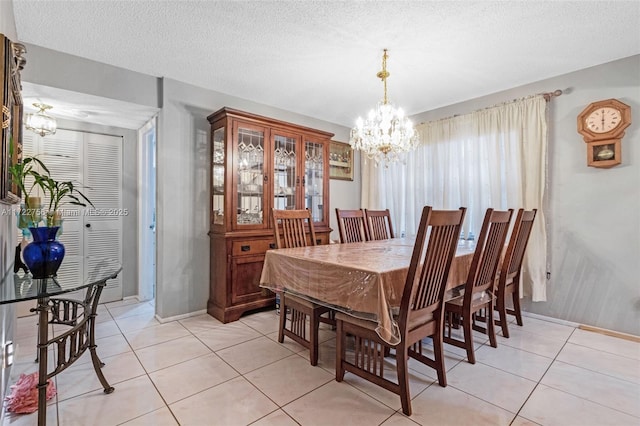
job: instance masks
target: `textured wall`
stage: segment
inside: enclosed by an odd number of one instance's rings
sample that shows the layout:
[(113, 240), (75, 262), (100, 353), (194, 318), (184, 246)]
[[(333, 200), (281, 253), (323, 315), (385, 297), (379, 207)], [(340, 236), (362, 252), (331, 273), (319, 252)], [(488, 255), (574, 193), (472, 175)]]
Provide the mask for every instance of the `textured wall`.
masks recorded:
[[(157, 283), (156, 313), (161, 317), (165, 318), (205, 309), (209, 294), (209, 208), (208, 187), (209, 183), (208, 160), (208, 144), (209, 124), (206, 117), (213, 112), (226, 106), (335, 133), (335, 139), (344, 141), (349, 131), (345, 127), (325, 122), (305, 116), (200, 88), (169, 79), (163, 79), (163, 109), (159, 116), (157, 152), (158, 156)], [(346, 205), (345, 200), (355, 200), (359, 203), (359, 180), (337, 187), (331, 182), (331, 209), (336, 205)]]
[[(567, 74), (414, 116), (414, 122), (421, 122), (465, 113), (511, 99), (537, 93), (562, 89), (565, 93), (549, 104), (549, 134), (547, 208), (549, 269), (551, 273), (547, 289), (547, 302), (524, 301), (526, 310), (544, 315), (615, 330), (640, 335), (640, 287), (637, 280), (640, 274), (640, 145), (640, 55), (631, 57)], [(591, 168), (586, 166), (586, 145), (577, 131), (577, 116), (590, 102), (615, 98), (631, 106), (633, 123), (627, 130), (622, 145), (622, 164), (610, 169)]]

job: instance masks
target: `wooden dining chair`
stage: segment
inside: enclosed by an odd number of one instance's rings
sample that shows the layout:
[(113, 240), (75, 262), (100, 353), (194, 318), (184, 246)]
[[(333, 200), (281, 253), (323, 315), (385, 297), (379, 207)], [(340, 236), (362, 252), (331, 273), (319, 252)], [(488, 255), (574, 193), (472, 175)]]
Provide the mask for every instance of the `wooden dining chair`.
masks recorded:
[(354, 210), (345, 210), (336, 208), (336, 212), (340, 239), (341, 243), (362, 242), (369, 240), (368, 235), (364, 212), (362, 209)]
[[(318, 341), (319, 323), (324, 322), (335, 326), (335, 319), (322, 317), (324, 313), (331, 312), (330, 308), (316, 304), (305, 299), (283, 292), (280, 301), (281, 305), (278, 340), (282, 344), (285, 335), (310, 350), (310, 363), (314, 366), (318, 364)], [(272, 209), (274, 236), (276, 243), (276, 248), (290, 248), (317, 245), (311, 212), (307, 209), (303, 210), (280, 210)], [(287, 312), (290, 312), (289, 328), (287, 328)], [(309, 336), (306, 327), (307, 318), (309, 319)]]
[(365, 209), (365, 214), (368, 231), (369, 240), (381, 240), (394, 238), (394, 234), (389, 209), (381, 210), (371, 210)]
[[(423, 210), (398, 314), (395, 318), (399, 326), (400, 342), (394, 346), (382, 340), (376, 331), (377, 323), (341, 313), (336, 313), (337, 329), (336, 354), (336, 381), (341, 382), (346, 371), (350, 372), (399, 395), (404, 415), (411, 415), (411, 408), (409, 388), (408, 357), (412, 357), (436, 370), (440, 386), (447, 386), (443, 350), (443, 303), (449, 271), (456, 249), (461, 226), (466, 210), (462, 208), (456, 211), (434, 211), (427, 205)], [(389, 353), (389, 348), (395, 348), (397, 383), (384, 377), (385, 354)], [(427, 357), (423, 352), (421, 340), (429, 336), (433, 339), (434, 359)], [(355, 336), (355, 353), (353, 357), (347, 357), (346, 348), (347, 336)]]
[[(496, 275), (513, 210), (499, 211), (488, 209), (485, 215), (470, 268), (464, 288), (464, 294), (449, 300), (445, 304), (445, 314), (448, 324), (448, 335), (444, 335), (444, 342), (461, 348), (466, 349), (468, 362), (475, 365), (475, 359), (472, 329), (484, 332), (488, 334), (491, 346), (495, 348), (497, 344), (494, 325), (494, 321), (487, 321), (487, 327), (482, 327), (473, 323), (473, 318), (476, 312), (486, 309), (486, 312), (493, 312), (494, 308)], [(451, 329), (454, 325), (454, 317), (456, 321), (462, 320), (463, 341), (451, 337)]]
[[(520, 277), (524, 255), (529, 239), (537, 211), (537, 209), (527, 211), (519, 208), (514, 224), (511, 235), (502, 264), (498, 284), (497, 292), (496, 309), (499, 314), (499, 319), (495, 324), (501, 326), (503, 336), (508, 338), (509, 334), (506, 316), (507, 314), (514, 315), (519, 326), (523, 325), (520, 306)], [(506, 303), (508, 297), (511, 297), (513, 309), (508, 309)]]

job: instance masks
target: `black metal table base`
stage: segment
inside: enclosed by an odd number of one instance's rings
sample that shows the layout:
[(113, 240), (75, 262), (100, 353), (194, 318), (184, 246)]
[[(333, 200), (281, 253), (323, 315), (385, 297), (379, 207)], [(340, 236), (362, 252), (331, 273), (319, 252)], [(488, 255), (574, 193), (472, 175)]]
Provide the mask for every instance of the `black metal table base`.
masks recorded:
[[(106, 283), (106, 279), (87, 286), (87, 293), (83, 300), (62, 299), (45, 297), (38, 298), (37, 308), (32, 309), (38, 312), (39, 317), (38, 326), (38, 361), (39, 367), (38, 386), (38, 426), (46, 426), (46, 390), (48, 381), (71, 365), (89, 349), (96, 374), (107, 395), (114, 391), (114, 387), (109, 384), (102, 371), (103, 364), (97, 354), (95, 339), (95, 322), (100, 295)], [(70, 326), (69, 330), (59, 336), (49, 339), (48, 332), (49, 324), (60, 324)], [(48, 347), (55, 347), (57, 358), (56, 365), (51, 372), (48, 372)]]

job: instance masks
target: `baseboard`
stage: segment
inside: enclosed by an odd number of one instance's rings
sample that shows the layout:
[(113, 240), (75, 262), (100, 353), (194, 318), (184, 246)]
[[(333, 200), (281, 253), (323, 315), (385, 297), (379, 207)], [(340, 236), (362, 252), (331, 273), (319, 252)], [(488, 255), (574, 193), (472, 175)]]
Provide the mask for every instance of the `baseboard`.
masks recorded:
[(207, 313), (206, 308), (205, 310), (201, 310), (185, 314), (178, 315), (170, 317), (164, 318), (163, 318), (156, 314), (155, 317), (160, 323), (166, 323), (183, 319), (191, 317), (200, 315), (205, 314)]
[(577, 328), (581, 325), (578, 323), (556, 318), (530, 312), (522, 311), (522, 316), (529, 317), (541, 320), (558, 324)]
[(631, 341), (636, 343), (640, 343), (640, 336), (638, 336), (621, 332), (610, 330), (588, 325), (584, 325), (580, 324), (578, 328), (582, 330), (593, 332), (609, 336)]

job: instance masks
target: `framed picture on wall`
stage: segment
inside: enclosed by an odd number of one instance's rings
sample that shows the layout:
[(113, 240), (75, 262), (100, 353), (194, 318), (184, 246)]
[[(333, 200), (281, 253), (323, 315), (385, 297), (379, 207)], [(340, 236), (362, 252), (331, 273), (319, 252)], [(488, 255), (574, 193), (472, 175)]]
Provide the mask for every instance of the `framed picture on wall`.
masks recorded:
[(21, 55), (25, 52), (24, 46), (18, 43), (13, 43), (0, 33), (0, 74), (3, 83), (0, 89), (0, 98), (2, 102), (0, 149), (0, 202), (11, 204), (19, 202), (21, 194), (16, 184), (10, 180), (9, 169), (21, 161), (22, 139), (22, 102), (20, 76), (20, 72), (26, 61)]
[(329, 175), (331, 179), (346, 180), (352, 181), (354, 172), (353, 169), (353, 150), (349, 144), (335, 141), (331, 141), (330, 146), (330, 152), (329, 159), (330, 171)]

